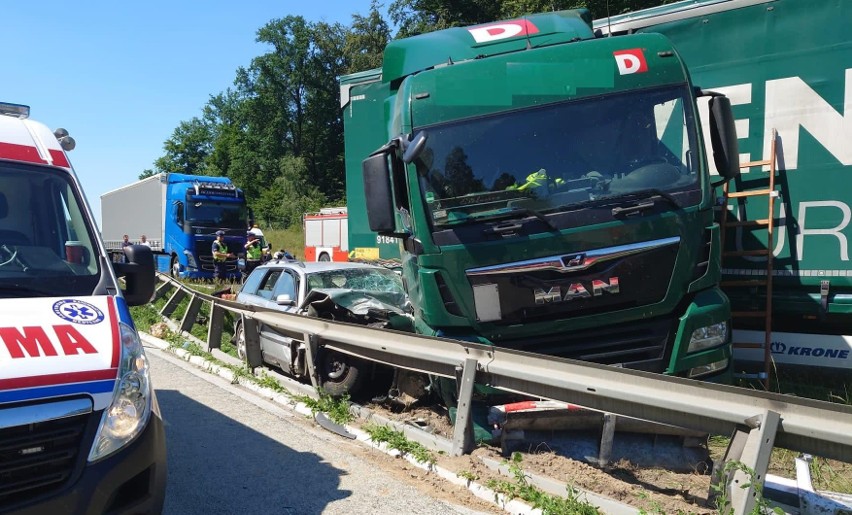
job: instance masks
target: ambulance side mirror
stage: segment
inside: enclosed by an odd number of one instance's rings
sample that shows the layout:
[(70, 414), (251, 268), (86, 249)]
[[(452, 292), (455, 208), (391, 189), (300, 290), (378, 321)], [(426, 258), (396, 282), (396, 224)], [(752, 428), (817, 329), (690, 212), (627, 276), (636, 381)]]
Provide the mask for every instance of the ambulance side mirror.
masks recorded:
[(131, 245), (123, 249), (126, 263), (112, 263), (116, 275), (125, 279), (126, 287), (123, 291), (123, 296), (129, 306), (135, 306), (147, 304), (153, 298), (155, 283), (155, 269), (154, 256), (151, 248), (145, 245)]

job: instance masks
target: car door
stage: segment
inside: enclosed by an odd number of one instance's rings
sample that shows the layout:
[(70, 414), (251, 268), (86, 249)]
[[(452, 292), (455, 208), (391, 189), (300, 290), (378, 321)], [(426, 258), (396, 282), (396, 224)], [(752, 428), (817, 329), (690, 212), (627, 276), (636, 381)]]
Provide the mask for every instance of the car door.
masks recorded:
[[(283, 369), (288, 370), (291, 362), (291, 348), (292, 338), (280, 333), (271, 327), (261, 324), (261, 330), (260, 337), (262, 350), (277, 362)], [(273, 287), (269, 293), (269, 302), (273, 309), (284, 312), (295, 312), (296, 306), (279, 305), (276, 300), (282, 295), (288, 295), (293, 302), (297, 301), (298, 282), (297, 275), (290, 269), (279, 269), (280, 273)]]

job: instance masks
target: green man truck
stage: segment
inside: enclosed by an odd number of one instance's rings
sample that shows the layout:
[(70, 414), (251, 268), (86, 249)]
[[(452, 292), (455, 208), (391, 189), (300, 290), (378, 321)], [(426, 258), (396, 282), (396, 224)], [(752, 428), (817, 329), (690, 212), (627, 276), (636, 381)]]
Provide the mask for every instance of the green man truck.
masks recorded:
[[(385, 49), (382, 67), (341, 78), (341, 101), (344, 117), (350, 247), (353, 258), (368, 261), (397, 260), (414, 310), (414, 326), (418, 333), (680, 376), (725, 382), (730, 378), (730, 305), (720, 287), (720, 229), (714, 218), (714, 184), (735, 177), (739, 170), (737, 143), (730, 102), (721, 94), (694, 86), (676, 48), (663, 35), (647, 34), (608, 38), (596, 37), (588, 10), (541, 14), (478, 26), (448, 29), (391, 42)], [(696, 105), (698, 97), (708, 97), (714, 163), (720, 174), (711, 178)]]
[[(726, 94), (733, 104), (742, 162), (762, 161), (771, 155), (771, 132), (776, 129), (777, 192), (773, 218), (777, 225), (772, 243), (771, 352), (775, 363), (852, 369), (852, 268), (849, 256), (852, 233), (852, 190), (849, 179), (852, 169), (852, 42), (848, 34), (848, 21), (852, 19), (852, 2), (845, 0), (707, 0), (682, 2), (594, 22), (603, 34), (662, 33), (673, 42), (694, 80), (703, 87)], [(758, 287), (726, 287), (725, 282), (767, 276), (767, 256), (747, 255), (723, 259), (723, 289), (731, 299), (734, 313), (764, 306), (766, 290)], [(754, 230), (743, 227), (728, 231), (725, 247), (734, 252), (755, 252), (768, 247), (766, 229)], [(741, 222), (768, 218), (766, 197), (730, 203), (730, 215)], [(763, 343), (763, 319), (734, 319), (735, 342)], [(731, 189), (766, 184), (767, 169), (746, 168)], [(736, 349), (735, 356), (746, 360), (763, 360), (763, 350)]]

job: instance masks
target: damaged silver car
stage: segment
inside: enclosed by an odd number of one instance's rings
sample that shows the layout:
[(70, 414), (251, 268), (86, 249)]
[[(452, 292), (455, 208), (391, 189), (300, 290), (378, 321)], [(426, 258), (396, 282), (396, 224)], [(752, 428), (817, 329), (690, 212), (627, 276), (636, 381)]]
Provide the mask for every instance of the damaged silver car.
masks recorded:
[[(399, 274), (387, 268), (360, 263), (323, 262), (307, 263), (296, 261), (276, 260), (253, 269), (236, 297), (236, 301), (246, 304), (296, 314), (365, 325), (373, 327), (411, 330), (412, 318), (408, 312), (408, 301)], [(322, 388), (334, 397), (356, 392), (368, 374), (366, 368), (372, 364), (342, 353), (320, 348), (317, 357), (317, 368)], [(307, 379), (306, 355), (303, 341), (292, 338), (265, 324), (258, 323), (260, 347), (263, 362), (277, 367), (302, 380)], [(235, 324), (234, 341), (240, 358), (246, 360), (245, 333), (239, 319)]]

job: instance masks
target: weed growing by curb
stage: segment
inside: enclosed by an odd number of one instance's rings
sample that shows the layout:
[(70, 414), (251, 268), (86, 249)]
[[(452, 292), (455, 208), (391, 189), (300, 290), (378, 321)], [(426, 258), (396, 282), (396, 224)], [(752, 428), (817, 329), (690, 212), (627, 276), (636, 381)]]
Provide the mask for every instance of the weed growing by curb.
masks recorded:
[[(521, 468), (522, 454), (515, 452), (512, 456), (509, 471), (514, 477), (514, 481), (490, 479), (485, 486), (511, 499), (518, 498), (530, 504), (535, 508), (541, 509), (544, 515), (596, 515), (600, 513), (595, 506), (587, 502), (579, 500), (576, 493), (571, 486), (567, 486), (567, 498), (558, 497), (547, 494), (530, 484), (525, 473)], [(499, 502), (498, 497), (494, 500)]]
[(731, 499), (728, 498), (728, 491), (733, 474), (737, 471), (741, 471), (747, 476), (748, 480), (739, 487), (745, 489), (753, 486), (755, 493), (755, 505), (748, 515), (761, 515), (767, 513), (774, 513), (779, 515), (783, 515), (784, 511), (779, 508), (771, 508), (762, 494), (762, 483), (754, 481), (755, 471), (743, 463), (738, 461), (731, 461), (726, 463), (722, 470), (717, 472), (717, 477), (718, 481), (711, 485), (711, 489), (716, 496), (715, 501), (716, 507), (720, 515), (734, 515), (735, 511), (731, 505)]
[(338, 424), (343, 425), (352, 421), (355, 417), (349, 412), (350, 398), (347, 394), (336, 399), (321, 389), (318, 389), (319, 399), (315, 399), (305, 395), (295, 396), (294, 399), (303, 403), (311, 410), (313, 414), (320, 412), (326, 413), (331, 420)]
[(389, 448), (399, 450), (402, 454), (412, 456), (416, 461), (430, 465), (434, 465), (437, 461), (431, 451), (421, 444), (408, 439), (403, 432), (394, 430), (387, 426), (368, 424), (363, 428), (370, 436), (371, 440), (377, 443), (385, 443)]

